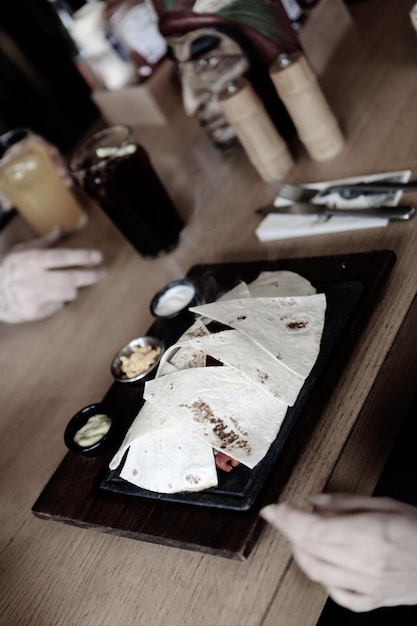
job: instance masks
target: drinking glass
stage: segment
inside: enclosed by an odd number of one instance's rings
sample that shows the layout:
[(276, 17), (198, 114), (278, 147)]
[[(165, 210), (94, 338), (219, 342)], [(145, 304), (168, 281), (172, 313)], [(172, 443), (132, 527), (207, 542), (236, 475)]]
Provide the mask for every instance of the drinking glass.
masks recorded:
[(123, 235), (143, 257), (155, 258), (170, 251), (177, 245), (183, 224), (172, 201), (156, 173), (144, 148), (134, 140), (132, 129), (125, 125), (116, 125), (100, 131), (88, 139), (76, 151), (70, 161), (70, 170), (88, 195), (93, 198)]
[(52, 153), (51, 146), (39, 136), (27, 129), (22, 128), (9, 131), (0, 137), (0, 192), (5, 195), (12, 205), (35, 232), (40, 235), (46, 235), (58, 225), (61, 229), (62, 234), (66, 234), (84, 225), (87, 221), (87, 217), (59, 170), (56, 159)]

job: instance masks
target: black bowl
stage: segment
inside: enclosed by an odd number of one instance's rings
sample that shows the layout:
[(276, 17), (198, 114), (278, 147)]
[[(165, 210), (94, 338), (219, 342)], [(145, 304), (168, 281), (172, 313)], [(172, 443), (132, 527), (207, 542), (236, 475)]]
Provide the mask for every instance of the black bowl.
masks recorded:
[[(114, 438), (115, 432), (115, 420), (103, 403), (93, 403), (83, 408), (74, 415), (68, 423), (64, 435), (64, 441), (68, 449), (79, 453), (87, 457), (93, 457), (98, 456), (107, 450)], [(109, 429), (106, 433), (101, 436), (99, 440), (89, 445), (79, 445), (74, 439), (77, 432), (84, 426), (90, 418), (96, 415), (103, 415), (104, 413), (111, 421)]]
[(156, 318), (165, 319), (171, 319), (187, 311), (189, 307), (198, 304), (198, 295), (194, 283), (186, 279), (172, 281), (159, 290), (153, 298), (150, 305), (151, 314)]

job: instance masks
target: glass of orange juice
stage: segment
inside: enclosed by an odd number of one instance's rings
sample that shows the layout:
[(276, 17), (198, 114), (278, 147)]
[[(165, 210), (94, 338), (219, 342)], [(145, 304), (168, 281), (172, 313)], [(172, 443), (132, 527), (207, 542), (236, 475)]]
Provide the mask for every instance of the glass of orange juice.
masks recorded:
[(34, 133), (27, 129), (15, 129), (0, 136), (0, 192), (6, 197), (21, 216), (38, 235), (46, 235), (56, 227), (60, 226), (62, 234), (67, 234), (84, 226), (87, 221), (87, 217), (74, 194), (71, 190), (62, 174), (47, 142)]

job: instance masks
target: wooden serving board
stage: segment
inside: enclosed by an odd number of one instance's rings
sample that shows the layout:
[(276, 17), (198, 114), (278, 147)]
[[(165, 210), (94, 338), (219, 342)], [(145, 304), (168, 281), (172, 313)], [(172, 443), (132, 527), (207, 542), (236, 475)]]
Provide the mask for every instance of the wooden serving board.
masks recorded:
[[(113, 446), (100, 457), (88, 459), (69, 451), (47, 484), (32, 508), (33, 513), (38, 517), (135, 539), (203, 552), (224, 557), (244, 560), (248, 557), (260, 534), (265, 522), (259, 516), (259, 509), (278, 498), (301, 451), (305, 445), (323, 406), (327, 399), (329, 386), (333, 386), (366, 323), (367, 318), (377, 302), (396, 259), (394, 251), (384, 250), (365, 253), (280, 260), (194, 266), (186, 276), (195, 282), (204, 300), (210, 301), (242, 280), (250, 282), (263, 270), (289, 270), (299, 273), (315, 285), (348, 282), (360, 282), (363, 286), (361, 295), (353, 313), (333, 350), (330, 360), (316, 382), (307, 402), (251, 508), (243, 511), (217, 507), (196, 506), (186, 502), (174, 502), (104, 491), (100, 486), (108, 470), (109, 461), (116, 451), (142, 403), (143, 386), (135, 387), (114, 382), (103, 400), (118, 421), (118, 431)], [(149, 329), (149, 333), (164, 337), (168, 346), (190, 325), (190, 319), (185, 318), (174, 323), (170, 321), (158, 321)]]

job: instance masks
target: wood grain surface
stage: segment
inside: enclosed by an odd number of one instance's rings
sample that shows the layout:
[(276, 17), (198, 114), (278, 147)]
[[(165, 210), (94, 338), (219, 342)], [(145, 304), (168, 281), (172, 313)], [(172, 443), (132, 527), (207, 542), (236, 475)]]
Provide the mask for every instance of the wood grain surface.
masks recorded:
[[(393, 250), (398, 259), (336, 382), (329, 386), (321, 411), (283, 487), (280, 498), (305, 503), (309, 494), (329, 488), (370, 494), (416, 389), (416, 277), (417, 221), (390, 224), (385, 228), (260, 244), (254, 233), (260, 219), (253, 211), (272, 198), (243, 153), (225, 154), (215, 151), (194, 119), (186, 118), (179, 107), (164, 127), (135, 129), (138, 138), (148, 150), (161, 177), (187, 223), (179, 247), (169, 255), (152, 261), (140, 258), (99, 210), (83, 198), (91, 219), (86, 229), (61, 244), (73, 247), (96, 245), (104, 254), (109, 277), (100, 284), (82, 291), (79, 298), (49, 320), (28, 324), (0, 326), (1, 399), (1, 580), (0, 623), (10, 625), (33, 624), (44, 626), (80, 624), (84, 626), (145, 625), (227, 625), (234, 621), (243, 626), (314, 626), (327, 596), (319, 587), (307, 581), (293, 563), (287, 542), (269, 526), (264, 528), (246, 563), (36, 518), (30, 509), (66, 454), (62, 436), (68, 419), (80, 408), (104, 397), (111, 384), (110, 361), (117, 348), (135, 335), (143, 334), (152, 322), (148, 306), (154, 293), (170, 280), (183, 277), (193, 265), (297, 258)], [(294, 182), (315, 181), (360, 174), (409, 168), (417, 177), (417, 152), (415, 115), (417, 42), (408, 14), (414, 1), (371, 0), (352, 6), (354, 27), (320, 81), (347, 138), (346, 147), (335, 160), (322, 164), (312, 162), (296, 139), (290, 146), (297, 164), (289, 179)], [(76, 474), (68, 484), (67, 500), (77, 509), (77, 492), (83, 475)], [(24, 228), (15, 221), (7, 227), (9, 242), (21, 236)], [(171, 522), (167, 510), (155, 523), (160, 527)], [(233, 529), (219, 527), (216, 532), (233, 534)], [(408, 202), (417, 202), (416, 194), (407, 197)]]

